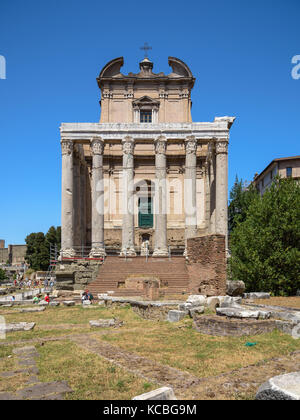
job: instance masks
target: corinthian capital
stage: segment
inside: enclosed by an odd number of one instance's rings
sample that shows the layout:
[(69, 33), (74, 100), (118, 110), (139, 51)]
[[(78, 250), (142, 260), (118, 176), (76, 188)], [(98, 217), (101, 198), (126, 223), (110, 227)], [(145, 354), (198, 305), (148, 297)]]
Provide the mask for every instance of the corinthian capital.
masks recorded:
[(91, 141), (91, 148), (93, 155), (99, 155), (103, 154), (104, 148), (104, 142), (102, 138), (100, 137), (96, 137), (98, 138), (93, 138)]
[(161, 136), (157, 138), (154, 143), (155, 145), (155, 150), (156, 154), (165, 154), (166, 152), (167, 143), (167, 139), (163, 136)]
[(185, 140), (185, 144), (186, 154), (189, 154), (196, 153), (197, 149), (197, 141), (195, 137), (196, 136), (188, 136)]
[(72, 140), (66, 139), (62, 139), (61, 141), (61, 145), (62, 155), (71, 155), (73, 151), (73, 144)]
[(226, 154), (228, 153), (228, 141), (226, 140), (222, 140), (220, 141), (216, 141), (215, 146), (216, 144), (216, 153), (219, 154), (223, 153)]
[(123, 153), (126, 154), (133, 154), (134, 150), (134, 139), (132, 137), (128, 136), (126, 136), (122, 141)]

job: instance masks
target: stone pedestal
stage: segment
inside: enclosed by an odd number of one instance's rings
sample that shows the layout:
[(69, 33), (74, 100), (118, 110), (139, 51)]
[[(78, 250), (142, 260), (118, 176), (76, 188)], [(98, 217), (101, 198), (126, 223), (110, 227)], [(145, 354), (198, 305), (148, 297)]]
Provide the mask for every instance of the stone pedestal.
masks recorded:
[(92, 157), (93, 161), (92, 165), (92, 189), (91, 193), (92, 197), (92, 248), (90, 252), (90, 257), (99, 258), (105, 256), (104, 237), (104, 193), (103, 170), (103, 156), (104, 144), (102, 138), (94, 138), (91, 142)]
[(134, 151), (134, 141), (132, 137), (126, 137), (122, 140), (123, 152), (123, 210), (122, 233), (122, 248), (120, 256), (136, 256), (134, 245), (134, 197), (133, 193), (134, 185), (134, 159), (133, 155)]
[(73, 143), (71, 140), (63, 139), (61, 140), (62, 156), (62, 205), (61, 228), (61, 258), (71, 258), (75, 256), (75, 252), (73, 248), (74, 243), (73, 202)]
[[(196, 161), (197, 141), (194, 136), (188, 136), (185, 141), (186, 154), (185, 169), (184, 192), (185, 219), (185, 248), (187, 239), (191, 238), (197, 235), (197, 214), (196, 191)], [(186, 254), (186, 248), (185, 250), (185, 256)]]
[(165, 137), (162, 136), (155, 140), (155, 169), (156, 173), (155, 194), (155, 246), (153, 254), (153, 257), (168, 257), (167, 236), (167, 204), (166, 181), (166, 149), (167, 141)]

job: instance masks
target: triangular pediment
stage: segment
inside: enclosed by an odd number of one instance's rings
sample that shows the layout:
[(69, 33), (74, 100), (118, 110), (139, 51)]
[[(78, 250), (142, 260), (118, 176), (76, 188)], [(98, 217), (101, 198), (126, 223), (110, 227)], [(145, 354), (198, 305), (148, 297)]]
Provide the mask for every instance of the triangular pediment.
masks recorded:
[(148, 96), (144, 96), (142, 97), (137, 99), (133, 101), (133, 104), (146, 105), (144, 104), (155, 105), (159, 105), (159, 101), (153, 99)]

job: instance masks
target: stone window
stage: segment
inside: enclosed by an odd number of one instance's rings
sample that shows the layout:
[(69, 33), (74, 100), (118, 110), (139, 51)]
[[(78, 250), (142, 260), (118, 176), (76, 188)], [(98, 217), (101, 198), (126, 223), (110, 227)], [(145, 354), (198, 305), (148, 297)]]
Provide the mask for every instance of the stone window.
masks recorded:
[(287, 167), (286, 170), (286, 177), (292, 177), (292, 167)]

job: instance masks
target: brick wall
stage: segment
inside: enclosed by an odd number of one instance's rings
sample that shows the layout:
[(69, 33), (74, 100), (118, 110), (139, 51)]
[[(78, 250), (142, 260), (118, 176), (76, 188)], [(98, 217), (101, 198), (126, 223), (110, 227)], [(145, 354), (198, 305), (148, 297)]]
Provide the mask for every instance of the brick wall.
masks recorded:
[(209, 296), (222, 295), (226, 295), (226, 263), (225, 240), (225, 235), (208, 235), (206, 236), (196, 237), (187, 240), (187, 253), (188, 261), (187, 268), (189, 273), (190, 279), (189, 289), (191, 293), (202, 294)]

